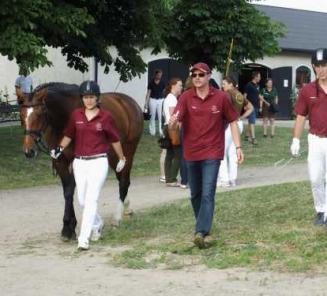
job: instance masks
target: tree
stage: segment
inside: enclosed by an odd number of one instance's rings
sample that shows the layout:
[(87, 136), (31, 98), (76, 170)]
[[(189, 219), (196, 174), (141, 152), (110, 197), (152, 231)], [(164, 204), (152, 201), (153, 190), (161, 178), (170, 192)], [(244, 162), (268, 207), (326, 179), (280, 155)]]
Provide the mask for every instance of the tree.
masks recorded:
[[(46, 0), (27, 0), (21, 1), (3, 0), (1, 4), (0, 17), (0, 54), (7, 56), (11, 60), (15, 59), (20, 66), (32, 70), (40, 66), (52, 64), (46, 57), (47, 51), (46, 46), (60, 47), (67, 60), (68, 65), (83, 72), (89, 67), (83, 58), (94, 57), (104, 68), (105, 72), (109, 73), (109, 66), (114, 64), (115, 70), (119, 72), (123, 82), (145, 71), (146, 66), (140, 55), (140, 49), (151, 44), (157, 50), (162, 46), (161, 31), (157, 14), (165, 8), (164, 2), (147, 0), (69, 0), (64, 1)], [(116, 48), (113, 52), (108, 49)]]
[(166, 32), (164, 37), (169, 55), (187, 64), (191, 64), (197, 61), (203, 61), (220, 71), (224, 72), (232, 38), (234, 41), (234, 45), (232, 53), (233, 69), (236, 70), (241, 67), (245, 60), (250, 60), (254, 61), (267, 55), (273, 55), (279, 51), (278, 43), (278, 39), (284, 35), (284, 25), (271, 21), (269, 17), (260, 12), (252, 5), (245, 0), (195, 0), (191, 1), (183, 0), (178, 0), (175, 4), (165, 19), (165, 24)]

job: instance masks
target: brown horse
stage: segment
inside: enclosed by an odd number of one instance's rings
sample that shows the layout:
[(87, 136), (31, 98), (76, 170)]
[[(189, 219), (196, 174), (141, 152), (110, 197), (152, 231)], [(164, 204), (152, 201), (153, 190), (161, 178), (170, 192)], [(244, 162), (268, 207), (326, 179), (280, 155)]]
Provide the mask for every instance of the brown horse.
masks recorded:
[[(63, 130), (69, 119), (70, 115), (74, 109), (82, 106), (82, 104), (77, 85), (72, 85), (61, 83), (49, 83), (37, 87), (32, 94), (24, 97), (21, 112), (25, 133), (23, 145), (23, 150), (27, 158), (35, 158), (40, 151), (47, 153), (52, 149), (58, 145), (63, 136)], [(143, 115), (142, 111), (136, 102), (129, 96), (119, 93), (105, 93), (101, 95), (101, 107), (110, 111), (120, 132), (122, 147), (127, 161), (125, 168), (119, 173), (115, 173), (119, 183), (119, 201), (115, 219), (118, 224), (122, 218), (124, 207), (124, 201), (128, 207), (128, 200), (125, 201), (130, 183), (130, 174), (136, 149), (143, 132)], [(74, 143), (72, 143), (57, 160), (52, 160), (54, 168), (60, 177), (62, 183), (65, 201), (65, 208), (63, 220), (63, 228), (61, 233), (63, 240), (75, 239), (76, 218), (73, 203), (73, 196), (75, 188), (75, 182), (71, 166), (74, 157), (73, 152), (73, 147)], [(118, 160), (116, 155), (110, 146), (109, 155), (109, 163), (114, 172)]]

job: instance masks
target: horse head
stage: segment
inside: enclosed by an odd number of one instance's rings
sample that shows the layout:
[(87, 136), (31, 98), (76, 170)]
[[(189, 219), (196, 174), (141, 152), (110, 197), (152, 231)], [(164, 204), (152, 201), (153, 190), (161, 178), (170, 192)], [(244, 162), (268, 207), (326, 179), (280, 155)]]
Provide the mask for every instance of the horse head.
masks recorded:
[(44, 89), (36, 90), (28, 96), (24, 97), (24, 99), (21, 110), (21, 115), (24, 129), (23, 152), (27, 158), (34, 158), (37, 156), (40, 149), (40, 143), (42, 143), (42, 134), (46, 127), (46, 109), (45, 100), (47, 96), (47, 90), (45, 87)]

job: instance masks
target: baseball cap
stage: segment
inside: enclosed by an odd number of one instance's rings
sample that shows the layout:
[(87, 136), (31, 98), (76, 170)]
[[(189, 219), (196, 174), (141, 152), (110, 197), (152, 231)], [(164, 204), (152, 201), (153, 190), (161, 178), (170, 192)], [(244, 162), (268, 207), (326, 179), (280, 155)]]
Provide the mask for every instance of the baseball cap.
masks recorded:
[(314, 65), (318, 65), (327, 62), (327, 49), (325, 48), (319, 48), (314, 51), (311, 58), (311, 63)]
[(194, 64), (191, 69), (191, 72), (195, 71), (193, 70), (198, 70), (205, 73), (211, 73), (211, 70), (209, 66), (205, 63), (200, 62), (195, 64)]

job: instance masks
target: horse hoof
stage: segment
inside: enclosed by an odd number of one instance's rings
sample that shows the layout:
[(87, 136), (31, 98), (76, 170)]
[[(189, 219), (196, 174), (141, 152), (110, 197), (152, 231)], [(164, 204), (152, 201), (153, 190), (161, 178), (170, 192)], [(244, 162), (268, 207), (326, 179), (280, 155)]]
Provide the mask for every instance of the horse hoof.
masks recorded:
[(61, 236), (61, 240), (64, 242), (75, 241), (76, 239), (76, 235), (75, 231), (71, 233), (64, 233), (66, 234), (62, 233)]

